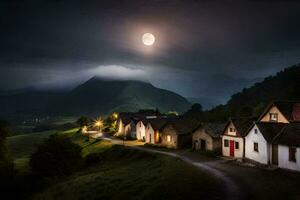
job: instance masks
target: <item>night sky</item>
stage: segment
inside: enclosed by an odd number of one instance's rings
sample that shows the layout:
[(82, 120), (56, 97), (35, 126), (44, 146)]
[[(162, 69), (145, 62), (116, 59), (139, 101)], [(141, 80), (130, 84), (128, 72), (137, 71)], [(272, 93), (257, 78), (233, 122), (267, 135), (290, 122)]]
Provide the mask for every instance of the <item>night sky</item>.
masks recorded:
[[(237, 1), (159, 0), (77, 1), (73, 0), (67, 1), (63, 0), (49, 1), (38, 0), (34, 1), (18, 1), (9, 0), (0, 2), (0, 90), (17, 89), (30, 87), (49, 88), (70, 88), (96, 75), (104, 78), (121, 79), (134, 79), (148, 81), (156, 86), (174, 91), (186, 97), (197, 97), (214, 98), (220, 102), (224, 102), (235, 92), (265, 77), (294, 64), (300, 63), (300, 2), (294, 1)], [(154, 45), (150, 47), (143, 45), (141, 38), (144, 32), (149, 32), (155, 35), (156, 41)]]

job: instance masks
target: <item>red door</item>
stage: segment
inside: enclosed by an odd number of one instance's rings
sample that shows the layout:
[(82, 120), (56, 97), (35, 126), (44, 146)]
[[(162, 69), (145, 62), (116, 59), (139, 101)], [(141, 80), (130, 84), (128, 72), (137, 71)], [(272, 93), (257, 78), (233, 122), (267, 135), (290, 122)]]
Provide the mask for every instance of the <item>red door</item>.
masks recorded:
[(230, 156), (234, 157), (234, 141), (232, 140), (230, 140)]

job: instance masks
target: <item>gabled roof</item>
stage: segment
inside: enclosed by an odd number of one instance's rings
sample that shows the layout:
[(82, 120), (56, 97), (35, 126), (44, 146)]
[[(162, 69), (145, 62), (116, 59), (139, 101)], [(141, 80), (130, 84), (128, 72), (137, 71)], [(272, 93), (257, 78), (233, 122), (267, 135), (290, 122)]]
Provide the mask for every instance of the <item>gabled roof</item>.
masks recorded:
[(223, 131), (223, 135), (230, 123), (234, 123), (233, 124), (237, 132), (241, 137), (245, 137), (247, 135), (248, 131), (248, 130), (253, 124), (255, 120), (255, 118), (230, 118), (226, 125), (224, 130)]
[(259, 118), (259, 120), (269, 111), (271, 107), (276, 106), (283, 115), (289, 122), (296, 121), (300, 121), (300, 102), (298, 101), (275, 101), (270, 104), (269, 105), (263, 113)]
[[(279, 123), (273, 122), (275, 123), (263, 122), (259, 122), (255, 123), (259, 130), (260, 131), (267, 142), (271, 142), (274, 138), (274, 137), (280, 133), (280, 131), (287, 125), (284, 123)], [(254, 126), (253, 124), (252, 128)]]
[(300, 147), (300, 122), (293, 122), (295, 123), (290, 123), (285, 125), (285, 126), (277, 136), (276, 135), (272, 142), (275, 144), (278, 144), (290, 146)]
[(130, 123), (131, 123), (132, 120), (135, 124), (138, 122), (138, 121), (142, 119), (146, 124), (146, 117), (151, 116), (156, 116), (154, 112), (153, 113), (149, 112), (121, 112), (123, 113), (119, 113), (118, 118), (121, 119), (123, 124), (126, 125)]
[(156, 130), (161, 130), (163, 127), (170, 119), (166, 118), (154, 118), (156, 119), (151, 119), (147, 120), (149, 124), (150, 124), (153, 129), (153, 130), (158, 131)]
[(226, 124), (222, 123), (203, 123), (201, 124), (202, 128), (206, 131), (206, 133), (210, 135), (211, 137), (216, 138), (220, 137), (220, 136), (223, 132), (224, 128)]
[(170, 125), (176, 130), (176, 134), (180, 135), (184, 134), (188, 134), (193, 132), (199, 127), (200, 127), (201, 124), (202, 123), (197, 120), (185, 118), (179, 118), (168, 121), (165, 125), (165, 126)]

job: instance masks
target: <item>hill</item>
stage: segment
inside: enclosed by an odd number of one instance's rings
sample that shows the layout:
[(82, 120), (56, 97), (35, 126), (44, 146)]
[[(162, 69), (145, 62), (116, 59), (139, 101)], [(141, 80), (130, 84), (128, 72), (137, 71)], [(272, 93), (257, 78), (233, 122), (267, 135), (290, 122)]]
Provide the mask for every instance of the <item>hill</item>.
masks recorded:
[(17, 93), (5, 93), (0, 94), (0, 104), (4, 106), (0, 111), (0, 116), (10, 119), (16, 120), (16, 116), (21, 118), (40, 116), (73, 116), (84, 115), (95, 116), (101, 114), (106, 114), (115, 111), (136, 111), (140, 109), (157, 108), (162, 112), (171, 111), (183, 112), (189, 108), (190, 104), (185, 98), (173, 92), (155, 87), (149, 83), (138, 81), (129, 81), (105, 80), (95, 77), (69, 91), (59, 92), (54, 92), (30, 90)]
[(276, 75), (267, 77), (261, 82), (255, 83), (252, 87), (246, 88), (239, 92), (231, 96), (230, 100), (225, 105), (221, 105), (205, 113), (206, 120), (211, 120), (224, 121), (230, 116), (236, 117), (237, 116), (258, 116), (269, 103), (276, 100), (300, 100), (300, 63), (299, 65), (295, 65), (285, 69), (277, 73)]

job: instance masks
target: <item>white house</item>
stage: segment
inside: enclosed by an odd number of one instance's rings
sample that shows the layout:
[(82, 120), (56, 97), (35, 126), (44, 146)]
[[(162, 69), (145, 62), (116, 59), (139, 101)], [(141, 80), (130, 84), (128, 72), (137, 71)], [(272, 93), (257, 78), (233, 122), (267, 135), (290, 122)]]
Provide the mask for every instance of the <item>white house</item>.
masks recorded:
[[(273, 157), (274, 160), (272, 160), (272, 141), (276, 135), (278, 135), (283, 128), (287, 124), (283, 123), (278, 123), (260, 122), (256, 122), (256, 123), (252, 125), (246, 137), (245, 138), (245, 158), (262, 164), (268, 164), (277, 163), (277, 158)], [(274, 152), (275, 150), (276, 146), (273, 150)]]
[(280, 133), (274, 138), (273, 143), (274, 145), (278, 145), (277, 154), (278, 152), (278, 167), (293, 170), (300, 171), (300, 122), (292, 122), (285, 126)]
[(247, 131), (253, 123), (253, 119), (251, 118), (233, 118), (228, 121), (228, 122), (225, 127), (225, 129), (222, 134), (222, 155), (224, 156), (238, 158), (244, 158), (244, 137), (246, 136), (247, 132)]
[(157, 144), (161, 143), (161, 130), (165, 124), (166, 124), (168, 120), (171, 120), (167, 118), (155, 118), (153, 119), (148, 119), (147, 121), (147, 125), (145, 131), (145, 141), (146, 143)]
[(146, 134), (145, 135), (146, 130), (144, 129), (146, 129), (147, 121), (146, 119), (142, 119), (138, 121), (136, 125), (136, 136), (138, 140), (145, 140)]

